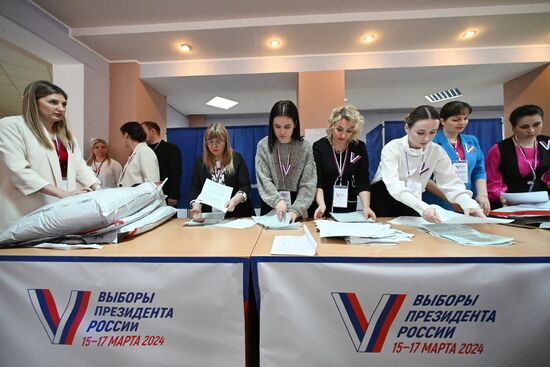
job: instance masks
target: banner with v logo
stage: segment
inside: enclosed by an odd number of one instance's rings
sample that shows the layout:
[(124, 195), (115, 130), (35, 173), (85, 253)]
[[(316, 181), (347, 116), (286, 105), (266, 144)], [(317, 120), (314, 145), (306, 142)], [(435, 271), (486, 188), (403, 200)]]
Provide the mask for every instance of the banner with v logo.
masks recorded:
[(406, 297), (406, 294), (383, 294), (369, 320), (368, 321), (355, 293), (331, 292), (332, 296), (357, 352), (370, 353), (380, 353), (384, 344), (388, 332), (394, 320)]
[(82, 291), (72, 290), (67, 305), (60, 318), (56, 303), (49, 289), (28, 289), (28, 293), (33, 307), (52, 344), (72, 345), (73, 339), (85, 313), (87, 308), (91, 293), (90, 291)]

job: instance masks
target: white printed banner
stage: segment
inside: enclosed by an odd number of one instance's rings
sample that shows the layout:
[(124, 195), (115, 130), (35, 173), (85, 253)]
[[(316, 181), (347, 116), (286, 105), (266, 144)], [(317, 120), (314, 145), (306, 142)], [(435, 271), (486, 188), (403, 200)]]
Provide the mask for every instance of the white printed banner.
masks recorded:
[(48, 262), (0, 261), (0, 365), (4, 367), (39, 366), (151, 366), (245, 366), (245, 350), (243, 292), (243, 262), (172, 262), (164, 259), (162, 263), (124, 262)]
[(260, 363), (262, 367), (295, 366), (305, 367), (336, 366), (400, 366), (415, 367), (438, 366), (452, 367), (475, 366), (547, 366), (550, 360), (550, 286), (550, 263), (341, 263), (321, 262), (317, 259), (310, 262), (257, 262), (257, 278), (260, 294)]

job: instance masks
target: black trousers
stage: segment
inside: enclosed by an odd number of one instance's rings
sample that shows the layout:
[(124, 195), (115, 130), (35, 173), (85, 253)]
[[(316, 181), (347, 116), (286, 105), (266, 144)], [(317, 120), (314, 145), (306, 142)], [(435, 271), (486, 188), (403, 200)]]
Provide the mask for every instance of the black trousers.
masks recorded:
[(379, 181), (371, 186), (371, 208), (375, 213), (377, 217), (387, 217), (410, 216), (420, 216), (417, 212), (408, 206), (397, 200), (392, 197), (387, 190), (386, 186), (383, 181)]

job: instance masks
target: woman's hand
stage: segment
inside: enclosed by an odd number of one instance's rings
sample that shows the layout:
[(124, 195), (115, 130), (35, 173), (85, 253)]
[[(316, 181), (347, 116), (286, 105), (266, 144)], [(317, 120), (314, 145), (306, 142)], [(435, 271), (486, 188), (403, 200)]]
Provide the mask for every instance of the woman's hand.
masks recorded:
[(197, 222), (203, 222), (204, 220), (204, 218), (202, 216), (202, 204), (195, 202), (192, 204), (191, 215), (193, 220)]
[(277, 216), (279, 221), (282, 221), (284, 218), (285, 214), (287, 211), (287, 205), (285, 201), (286, 200), (281, 199), (277, 204), (275, 209), (276, 209)]
[(67, 191), (61, 190), (60, 195), (59, 197), (62, 198), (68, 197), (85, 193), (93, 191), (92, 190), (92, 189), (87, 187), (85, 188), (81, 188), (69, 191)]
[(500, 197), (499, 195), (499, 201), (501, 202), (502, 206), (507, 206), (507, 201), (503, 198), (502, 194)]
[(314, 215), (314, 219), (318, 220), (323, 218), (324, 214), (326, 210), (326, 205), (324, 204), (321, 205), (320, 204), (316, 210), (315, 209)]
[(297, 214), (294, 212), (292, 211), (289, 213), (290, 217), (290, 223), (294, 223), (297, 218)]
[(363, 213), (365, 218), (367, 219), (371, 218), (372, 220), (376, 220), (376, 215), (373, 210), (369, 207), (363, 207)]
[(468, 216), (473, 216), (477, 217), (484, 218), (486, 217), (484, 213), (483, 209), (479, 208), (466, 208), (468, 209), (464, 209), (464, 214)]
[(225, 207), (226, 207), (228, 212), (233, 212), (236, 206), (243, 202), (244, 197), (243, 196), (240, 192), (238, 192), (226, 203)]
[(435, 208), (431, 207), (428, 207), (422, 214), (422, 218), (431, 223), (441, 223), (441, 219)]
[(480, 206), (483, 211), (484, 215), (488, 215), (491, 209), (490, 207), (490, 203), (487, 196), (481, 195), (477, 195), (476, 200)]

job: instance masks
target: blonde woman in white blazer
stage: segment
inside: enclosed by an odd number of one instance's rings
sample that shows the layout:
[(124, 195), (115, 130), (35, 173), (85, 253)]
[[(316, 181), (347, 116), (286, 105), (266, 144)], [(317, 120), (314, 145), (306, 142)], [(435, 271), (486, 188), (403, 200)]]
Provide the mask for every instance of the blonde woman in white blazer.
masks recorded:
[(146, 143), (146, 134), (139, 122), (131, 121), (121, 126), (120, 130), (123, 136), (126, 148), (132, 149), (132, 153), (129, 157), (123, 169), (120, 177), (118, 181), (118, 186), (125, 187), (129, 187), (146, 182), (160, 182), (160, 177), (159, 164), (155, 153)]
[(61, 88), (46, 81), (37, 81), (28, 85), (23, 94), (23, 116), (6, 117), (0, 120), (0, 201), (2, 208), (0, 212), (0, 232), (25, 215), (60, 198), (70, 196), (100, 188), (99, 181), (83, 159), (77, 142), (68, 129), (65, 117), (67, 95)]

